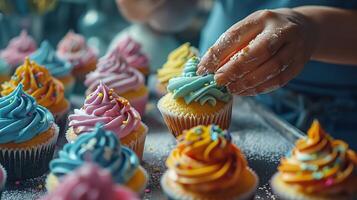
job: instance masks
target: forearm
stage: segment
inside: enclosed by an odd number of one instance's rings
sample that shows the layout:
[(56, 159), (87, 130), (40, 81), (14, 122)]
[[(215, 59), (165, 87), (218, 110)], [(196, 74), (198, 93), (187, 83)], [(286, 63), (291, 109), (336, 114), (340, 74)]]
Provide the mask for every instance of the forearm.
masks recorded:
[(306, 6), (302, 7), (294, 8), (294, 10), (304, 15), (312, 21), (315, 25), (316, 36), (317, 35), (315, 48), (312, 55), (312, 59), (315, 60), (333, 63), (342, 64), (357, 65), (357, 10), (351, 10), (319, 6)]

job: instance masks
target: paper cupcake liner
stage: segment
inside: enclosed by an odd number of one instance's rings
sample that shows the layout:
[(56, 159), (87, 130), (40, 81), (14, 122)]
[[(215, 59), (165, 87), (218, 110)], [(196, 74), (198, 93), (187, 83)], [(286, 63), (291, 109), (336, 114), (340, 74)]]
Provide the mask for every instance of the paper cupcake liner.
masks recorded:
[(213, 124), (217, 125), (223, 129), (228, 129), (230, 124), (232, 112), (232, 101), (229, 101), (223, 108), (217, 112), (212, 114), (202, 115), (196, 115), (192, 113), (186, 115), (182, 114), (177, 114), (169, 111), (161, 106), (160, 102), (158, 103), (158, 107), (168, 128), (173, 135), (177, 137), (183, 133), (183, 131), (194, 127), (200, 125), (209, 125)]
[(4, 167), (7, 171), (8, 179), (10, 181), (22, 180), (27, 179), (38, 177), (42, 175), (47, 172), (49, 168), (48, 164), (52, 160), (59, 132), (57, 125), (53, 124), (55, 132), (53, 137), (45, 143), (37, 145), (32, 147), (21, 149), (12, 149), (2, 148), (0, 151), (0, 162)]
[[(200, 196), (195, 196), (184, 191), (180, 190), (177, 188), (170, 188), (168, 184), (167, 185), (168, 174), (167, 170), (163, 175), (160, 182), (161, 184), (162, 189), (169, 200), (211, 200), (215, 199), (208, 195), (206, 196), (208, 197)], [(249, 172), (255, 177), (256, 181), (249, 191), (246, 191), (245, 193), (235, 197), (236, 196), (228, 197), (224, 198), (224, 197), (220, 198), (220, 200), (253, 200), (255, 196), (255, 193), (258, 187), (259, 183), (259, 179), (255, 172), (249, 168), (248, 167)]]
[[(138, 135), (133, 139), (132, 139), (129, 141), (124, 140), (125, 136), (122, 140), (121, 138), (121, 141), (123, 145), (128, 147), (134, 151), (140, 160), (142, 160), (144, 149), (146, 137), (148, 131), (148, 127), (144, 124), (142, 123), (143, 128), (144, 126), (145, 131), (142, 133), (135, 133)], [(129, 135), (130, 137), (130, 134)]]

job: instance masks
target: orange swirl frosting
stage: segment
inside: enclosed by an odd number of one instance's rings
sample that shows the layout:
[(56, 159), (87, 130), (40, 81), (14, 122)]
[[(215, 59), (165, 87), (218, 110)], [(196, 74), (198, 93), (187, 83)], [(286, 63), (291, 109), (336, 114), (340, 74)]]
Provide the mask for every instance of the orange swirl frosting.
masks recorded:
[(69, 103), (64, 97), (64, 87), (62, 83), (58, 80), (52, 77), (47, 69), (26, 58), (25, 62), (22, 66), (18, 67), (11, 79), (11, 80), (2, 84), (2, 88), (1, 95), (5, 96), (11, 93), (21, 82), (23, 85), (24, 91), (34, 97), (39, 104), (47, 108), (54, 114), (58, 113), (68, 108)]
[(308, 137), (301, 139), (296, 142), (296, 146), (287, 157), (282, 159), (278, 169), (280, 173), (281, 180), (286, 183), (294, 185), (297, 189), (308, 193), (337, 194), (341, 192), (348, 192), (344, 186), (344, 184), (353, 176), (357, 167), (357, 157), (355, 152), (348, 148), (348, 144), (340, 140), (335, 140), (331, 137), (327, 135), (320, 125), (318, 121), (314, 121), (308, 132)]
[(244, 156), (236, 146), (231, 143), (231, 137), (229, 133), (214, 125), (208, 126), (197, 126), (185, 132), (178, 139), (178, 145), (170, 154), (166, 162), (167, 167), (169, 168), (168, 173), (169, 178), (184, 187), (192, 191), (201, 192), (209, 192), (232, 188), (240, 184), (242, 175), (247, 169), (247, 163)]

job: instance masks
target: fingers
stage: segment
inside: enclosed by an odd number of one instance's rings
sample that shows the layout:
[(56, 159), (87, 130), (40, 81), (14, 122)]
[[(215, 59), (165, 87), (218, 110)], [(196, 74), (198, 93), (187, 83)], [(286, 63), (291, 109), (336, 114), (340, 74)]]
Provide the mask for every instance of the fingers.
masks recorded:
[(227, 87), (232, 93), (240, 93), (244, 91), (258, 86), (274, 78), (279, 75), (283, 71), (284, 71), (289, 67), (291, 67), (293, 55), (295, 54), (296, 49), (294, 43), (288, 43), (281, 48), (272, 58), (265, 62), (254, 70), (248, 73), (244, 76), (235, 81), (228, 84)]
[(234, 25), (224, 33), (221, 36), (216, 42), (205, 54), (202, 58), (200, 64), (199, 62), (197, 73), (201, 75), (207, 73), (211, 73), (215, 72), (225, 59), (240, 50), (248, 44), (252, 39), (256, 37), (256, 35), (260, 33), (264, 29), (262, 22), (251, 16), (248, 16), (247, 18), (241, 21)]

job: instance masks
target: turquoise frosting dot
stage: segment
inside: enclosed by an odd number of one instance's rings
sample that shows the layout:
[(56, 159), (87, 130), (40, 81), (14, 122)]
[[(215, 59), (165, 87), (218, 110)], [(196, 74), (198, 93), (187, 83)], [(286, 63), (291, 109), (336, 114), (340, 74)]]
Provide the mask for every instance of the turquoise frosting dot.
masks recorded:
[(7, 96), (0, 98), (0, 144), (3, 144), (12, 142), (17, 143), (21, 143), (30, 140), (41, 133), (47, 131), (54, 122), (54, 119), (50, 111), (43, 107), (37, 104), (34, 98), (24, 92), (22, 84), (20, 84), (12, 93)]
[(61, 77), (69, 75), (71, 72), (73, 67), (72, 64), (66, 61), (61, 59), (56, 55), (56, 51), (55, 50), (48, 41), (43, 41), (41, 44), (40, 48), (36, 50), (33, 54), (30, 55), (30, 59), (34, 61), (38, 64), (47, 68), (54, 77)]
[(139, 165), (139, 161), (135, 153), (127, 147), (122, 146), (114, 133), (109, 131), (104, 130), (100, 124), (97, 124), (94, 130), (91, 132), (81, 134), (73, 143), (67, 143), (59, 153), (59, 157), (51, 161), (50, 166), (51, 172), (56, 176), (60, 177), (71, 172), (86, 162), (92, 162), (99, 165), (101, 167), (106, 169), (111, 172), (113, 179), (118, 183), (126, 183), (133, 176)]
[(207, 103), (213, 106), (217, 104), (217, 100), (224, 102), (228, 102), (232, 97), (224, 86), (218, 86), (214, 79), (214, 74), (209, 74), (201, 76), (196, 74), (197, 68), (199, 61), (198, 57), (194, 57), (186, 62), (182, 75), (179, 77), (173, 78), (169, 80), (169, 83), (167, 88), (169, 92), (173, 93), (173, 98), (184, 98), (186, 104), (190, 104), (192, 102), (198, 102), (202, 105)]

